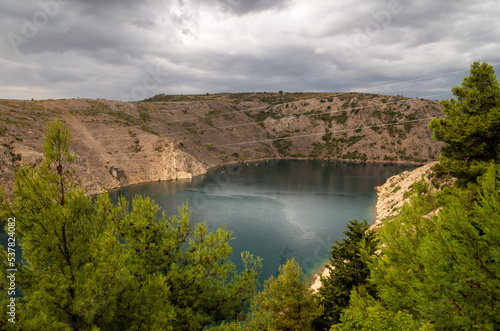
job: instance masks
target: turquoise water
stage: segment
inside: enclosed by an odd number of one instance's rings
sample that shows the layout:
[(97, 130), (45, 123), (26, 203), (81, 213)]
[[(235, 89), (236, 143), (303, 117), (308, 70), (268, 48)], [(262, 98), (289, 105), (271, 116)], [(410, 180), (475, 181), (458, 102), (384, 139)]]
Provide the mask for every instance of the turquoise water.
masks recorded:
[(260, 278), (261, 283), (271, 275), (277, 275), (279, 265), (284, 264), (288, 258), (294, 257), (301, 265), (305, 273), (309, 275), (328, 259), (332, 243), (343, 238), (347, 220), (355, 218), (359, 220), (366, 218), (368, 222), (373, 223), (375, 217), (374, 208), (376, 201), (376, 186), (383, 183), (391, 176), (415, 167), (403, 165), (326, 163), (322, 161), (302, 160), (270, 161), (229, 166), (212, 170), (206, 175), (190, 180), (181, 180), (146, 183), (111, 191), (110, 196), (115, 202), (119, 195), (124, 195), (129, 200), (137, 194), (145, 194), (154, 200), (169, 216), (177, 213), (177, 207), (188, 200), (192, 222), (201, 222), (206, 220), (210, 229), (215, 230), (223, 224), (227, 224), (227, 229), (232, 231), (235, 239), (231, 241), (233, 252), (231, 259), (237, 266), (241, 268), (240, 253), (246, 250), (263, 259), (263, 271)]

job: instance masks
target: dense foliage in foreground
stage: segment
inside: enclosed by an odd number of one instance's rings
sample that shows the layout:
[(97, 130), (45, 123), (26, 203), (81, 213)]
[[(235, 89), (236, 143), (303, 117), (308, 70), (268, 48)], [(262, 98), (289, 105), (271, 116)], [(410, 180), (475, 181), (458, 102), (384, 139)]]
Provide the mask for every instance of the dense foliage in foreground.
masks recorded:
[(446, 117), (434, 119), (428, 124), (434, 134), (434, 139), (447, 143), (442, 150), (437, 171), (450, 174), (458, 179), (459, 184), (464, 186), (468, 183), (476, 181), (477, 177), (485, 173), (490, 161), (500, 164), (500, 88), (492, 66), (485, 62), (475, 62), (471, 65), (470, 76), (464, 78), (461, 86), (453, 87), (452, 91), (455, 99), (440, 101), (444, 107), (443, 111)]
[[(178, 216), (158, 215), (158, 206), (147, 198), (136, 196), (130, 207), (123, 198), (115, 207), (104, 193), (93, 203), (74, 182), (70, 166), (75, 158), (69, 151), (71, 136), (58, 119), (53, 125), (49, 125), (44, 147), (45, 157), (44, 163), (33, 169), (24, 166), (17, 171), (13, 197), (7, 201), (4, 195), (2, 205), (3, 216), (15, 218), (17, 239), (23, 251), (23, 263), (17, 265), (17, 284), (24, 296), (17, 300), (16, 316), (20, 319), (15, 323), (4, 321), (9, 297), (6, 290), (0, 292), (0, 309), (2, 328), (28, 330), (194, 330), (226, 320), (235, 320), (246, 313), (256, 288), (261, 261), (248, 253), (242, 254), (244, 270), (237, 274), (234, 264), (229, 261), (231, 232), (222, 227), (215, 232), (209, 232), (205, 223), (192, 226), (187, 206), (180, 207)], [(9, 267), (6, 252), (2, 248), (1, 267), (3, 275)], [(8, 288), (6, 280), (2, 277), (2, 287)]]
[[(477, 195), (477, 200), (469, 204), (471, 192), (466, 190), (437, 194), (428, 194), (426, 184), (420, 182), (421, 191), (411, 198), (411, 202), (404, 206), (400, 215), (384, 224), (379, 233), (381, 243), (379, 255), (371, 256), (362, 251), (371, 271), (370, 283), (376, 286), (377, 293), (374, 298), (362, 287), (352, 292), (349, 308), (342, 313), (341, 322), (333, 330), (383, 330), (391, 328), (401, 330), (498, 330), (500, 325), (500, 254), (500, 173), (493, 165), (481, 179)], [(435, 215), (428, 215), (438, 205), (442, 209)]]

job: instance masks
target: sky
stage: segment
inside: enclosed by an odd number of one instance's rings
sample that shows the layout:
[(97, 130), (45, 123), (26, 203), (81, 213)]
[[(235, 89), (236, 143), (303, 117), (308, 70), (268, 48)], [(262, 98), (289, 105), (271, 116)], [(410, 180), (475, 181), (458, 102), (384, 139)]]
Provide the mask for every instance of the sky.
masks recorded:
[(369, 0), (347, 1), (321, 0), (40, 0), (13, 1), (0, 0), (0, 99), (25, 99), (100, 98), (125, 101), (137, 101), (159, 94), (197, 94), (229, 92), (361, 92), (400, 95), (438, 100), (450, 98), (452, 87), (460, 84), (474, 61), (486, 61), (500, 71), (500, 0)]

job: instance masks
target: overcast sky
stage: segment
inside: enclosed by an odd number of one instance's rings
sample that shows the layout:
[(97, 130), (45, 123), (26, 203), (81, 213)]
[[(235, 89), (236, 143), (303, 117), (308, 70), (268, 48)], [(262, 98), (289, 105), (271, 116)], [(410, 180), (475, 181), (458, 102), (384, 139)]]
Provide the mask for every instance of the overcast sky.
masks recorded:
[(0, 0), (0, 98), (22, 99), (71, 98), (102, 98), (126, 101), (143, 99), (160, 93), (173, 94), (268, 91), (368, 92), (438, 99), (449, 98), (451, 87), (459, 84), (475, 60), (487, 61), (500, 71), (500, 0), (460, 0), (448, 1), (426, 0), (360, 0), (356, 1), (314, 0), (35, 0), (18, 1)]

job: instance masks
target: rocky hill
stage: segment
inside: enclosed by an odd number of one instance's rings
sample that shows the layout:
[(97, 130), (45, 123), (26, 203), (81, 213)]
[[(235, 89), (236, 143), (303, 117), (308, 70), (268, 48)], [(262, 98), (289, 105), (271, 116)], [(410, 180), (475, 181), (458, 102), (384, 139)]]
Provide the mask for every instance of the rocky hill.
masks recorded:
[[(235, 94), (159, 96), (140, 102), (123, 102), (108, 100), (73, 99), (53, 100), (0, 100), (0, 184), (10, 191), (15, 166), (23, 162), (34, 164), (42, 160), (42, 147), (46, 123), (57, 116), (68, 124), (74, 138), (73, 147), (78, 157), (75, 170), (88, 195), (128, 183), (133, 184), (141, 182), (193, 177), (206, 172), (208, 168), (227, 163), (274, 157), (325, 158), (347, 161), (366, 162), (384, 162), (425, 163), (438, 159), (441, 145), (431, 140), (431, 133), (427, 126), (430, 119), (442, 115), (442, 107), (438, 102), (420, 99), (357, 93), (241, 93)], [(121, 179), (113, 176), (114, 168), (122, 169), (125, 177)]]

